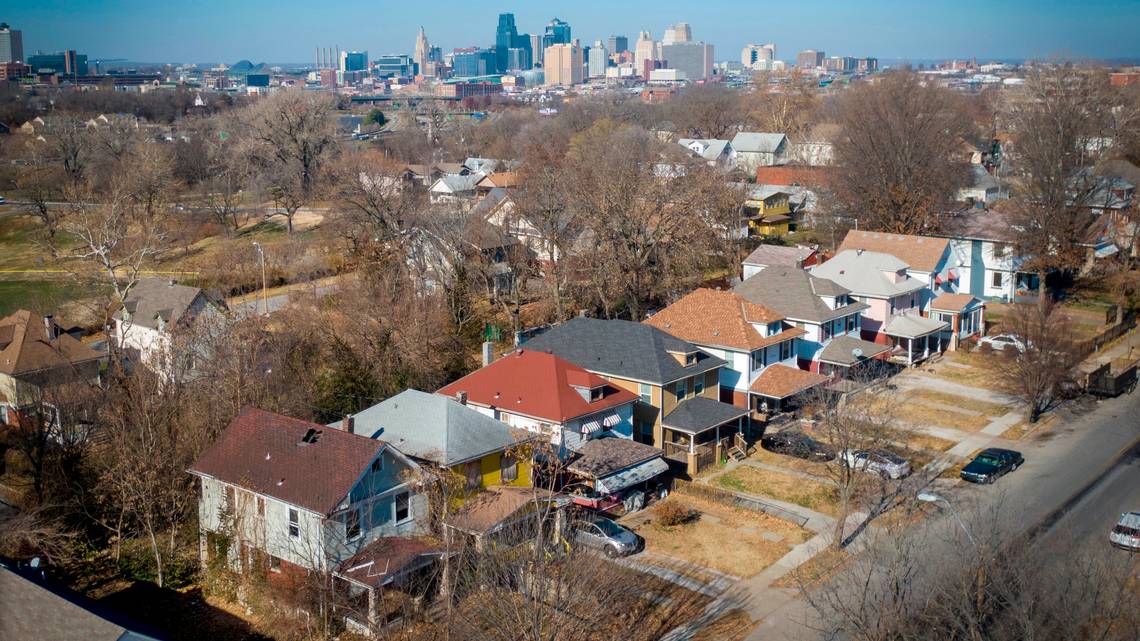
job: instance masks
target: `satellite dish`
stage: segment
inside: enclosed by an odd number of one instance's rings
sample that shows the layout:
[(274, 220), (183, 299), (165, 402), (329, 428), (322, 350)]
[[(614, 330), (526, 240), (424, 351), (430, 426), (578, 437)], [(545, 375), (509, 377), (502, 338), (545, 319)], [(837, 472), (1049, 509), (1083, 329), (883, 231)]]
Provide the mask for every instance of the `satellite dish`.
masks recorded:
[(851, 353), (853, 357), (857, 359), (862, 357), (864, 353), (861, 348), (856, 347), (852, 349)]

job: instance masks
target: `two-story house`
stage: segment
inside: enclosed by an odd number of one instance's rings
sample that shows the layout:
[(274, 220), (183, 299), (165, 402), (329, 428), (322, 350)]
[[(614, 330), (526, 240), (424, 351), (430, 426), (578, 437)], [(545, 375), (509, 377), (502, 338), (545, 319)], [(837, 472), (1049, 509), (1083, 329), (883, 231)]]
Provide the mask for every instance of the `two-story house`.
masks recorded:
[(919, 309), (925, 313), (931, 300), (943, 292), (956, 293), (962, 280), (959, 258), (950, 250), (950, 243), (946, 238), (927, 236), (892, 234), (859, 230), (850, 230), (836, 251), (861, 250), (886, 254), (896, 258), (906, 265), (906, 274), (924, 284), (925, 288), (918, 303)]
[(737, 406), (756, 410), (777, 408), (788, 398), (827, 381), (827, 377), (797, 368), (796, 340), (807, 333), (805, 329), (789, 324), (783, 315), (763, 305), (747, 301), (734, 292), (699, 288), (660, 311), (644, 322), (699, 347), (703, 350), (726, 361), (726, 365), (719, 370), (720, 400)]
[(391, 538), (408, 539), (427, 534), (428, 495), (420, 490), (421, 470), (417, 464), (384, 441), (248, 407), (229, 424), (217, 440), (188, 470), (200, 481), (199, 514), (201, 562), (225, 553), (230, 566), (243, 573), (257, 566), (266, 568), (271, 581), (287, 583), (309, 572), (339, 574), (361, 565), (364, 557), (377, 555), (375, 567), (388, 567), (387, 575), (374, 577), (375, 582), (392, 580), (403, 568), (391, 566), (383, 551), (403, 546)]
[(690, 151), (694, 156), (702, 158), (708, 165), (730, 169), (735, 166), (735, 152), (729, 140), (715, 139), (694, 139), (682, 138), (676, 142)]
[(668, 459), (677, 463), (679, 470), (691, 475), (715, 463), (717, 450), (727, 440), (732, 441), (747, 428), (747, 409), (720, 401), (720, 369), (727, 365), (725, 360), (651, 325), (621, 320), (606, 320), (577, 317), (555, 327), (526, 343), (527, 349), (553, 353), (638, 396), (633, 415), (635, 440), (664, 449)]
[[(147, 278), (139, 281), (129, 292), (123, 306), (115, 316), (114, 340), (133, 359), (152, 370), (168, 375), (176, 370), (175, 355), (184, 358), (209, 357), (201, 351), (208, 349), (210, 341), (204, 339), (224, 330), (227, 311), (226, 303), (217, 292), (178, 284), (171, 279)], [(173, 350), (173, 341), (180, 334), (188, 338), (187, 344)], [(193, 368), (192, 360), (188, 365)]]
[(803, 270), (784, 267), (769, 267), (736, 285), (734, 290), (742, 299), (773, 309), (784, 317), (785, 321), (806, 331), (796, 340), (797, 362), (800, 369), (823, 374), (841, 373), (835, 369), (844, 370), (885, 352), (890, 348), (860, 339), (861, 314), (869, 305), (853, 300), (850, 290), (832, 281), (815, 276)]
[(1021, 270), (1026, 258), (1017, 255), (1012, 242), (1016, 232), (1007, 214), (998, 208), (988, 210), (967, 210), (947, 219), (938, 237), (947, 241), (957, 266), (953, 271), (957, 273), (958, 292), (969, 294), (984, 300), (1014, 301), (1020, 292), (1036, 292), (1038, 276)]
[(730, 144), (736, 153), (736, 164), (749, 174), (755, 173), (758, 167), (786, 164), (788, 156), (788, 140), (786, 134), (778, 133), (739, 132), (735, 135)]
[(736, 186), (744, 191), (744, 201), (742, 207), (742, 215), (747, 220), (750, 233), (765, 236), (785, 236), (791, 231), (792, 217), (789, 191), (778, 186), (739, 184)]
[(71, 384), (97, 384), (105, 355), (90, 348), (63, 331), (51, 316), (39, 316), (27, 310), (19, 310), (0, 320), (0, 425), (9, 424), (18, 425), (40, 413), (55, 414), (50, 418), (56, 422), (64, 417), (59, 414), (72, 399)]
[(353, 426), (350, 431), (389, 443), (420, 464), (450, 471), (465, 479), (467, 490), (475, 490), (496, 485), (528, 485), (530, 481), (530, 460), (516, 452), (525, 440), (505, 423), (454, 400), (440, 395), (408, 389), (341, 421), (330, 424), (330, 428), (343, 429), (346, 424)]

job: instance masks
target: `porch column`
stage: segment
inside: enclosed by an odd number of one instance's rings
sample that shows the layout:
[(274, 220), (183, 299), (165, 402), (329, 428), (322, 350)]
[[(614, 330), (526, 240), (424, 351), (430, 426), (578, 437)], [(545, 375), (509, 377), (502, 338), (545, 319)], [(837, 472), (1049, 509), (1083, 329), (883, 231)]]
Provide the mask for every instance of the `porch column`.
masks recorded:
[(371, 629), (375, 630), (376, 628), (378, 618), (377, 615), (377, 609), (376, 588), (370, 586), (368, 589), (368, 624)]
[(923, 357), (925, 358), (929, 356), (930, 349), (929, 348), (929, 344), (930, 334), (924, 336), (923, 340), (924, 350)]
[(913, 338), (908, 338), (908, 367), (913, 367)]

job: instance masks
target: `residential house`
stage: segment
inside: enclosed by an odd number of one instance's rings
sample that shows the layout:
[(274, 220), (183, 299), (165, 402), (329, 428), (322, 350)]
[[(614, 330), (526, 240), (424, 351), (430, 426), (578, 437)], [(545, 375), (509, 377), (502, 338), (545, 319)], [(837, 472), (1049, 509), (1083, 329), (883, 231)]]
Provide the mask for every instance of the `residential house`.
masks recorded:
[(462, 204), (466, 201), (473, 201), (477, 193), (476, 185), (484, 178), (484, 174), (478, 173), (465, 174), (467, 175), (449, 174), (444, 174), (433, 183), (429, 189), (430, 202), (434, 204)]
[(412, 164), (408, 164), (404, 167), (403, 176), (407, 179), (425, 188), (428, 188), (445, 173), (436, 165)]
[[(798, 369), (796, 340), (806, 334), (806, 330), (787, 323), (783, 315), (760, 304), (749, 302), (734, 292), (699, 288), (660, 311), (644, 322), (699, 347), (703, 350), (724, 360), (727, 364), (719, 370), (720, 400), (744, 408), (765, 412), (786, 403), (792, 397), (827, 381), (827, 377)], [(797, 385), (787, 385), (792, 378)]]
[(949, 240), (939, 237), (896, 234), (856, 230), (850, 230), (836, 251), (861, 250), (886, 254), (894, 257), (906, 265), (906, 274), (924, 284), (925, 288), (918, 303), (919, 309), (925, 312), (930, 301), (941, 292), (958, 292), (961, 277), (958, 256), (951, 252)]
[(241, 572), (265, 569), (271, 584), (290, 585), (309, 572), (329, 573), (353, 584), (353, 594), (369, 594), (368, 603), (374, 605), (374, 592), (431, 561), (437, 552), (429, 540), (418, 538), (428, 532), (428, 495), (421, 490), (421, 467), (384, 441), (248, 407), (229, 424), (217, 440), (188, 470), (200, 481), (199, 506), (200, 556), (203, 563), (224, 552), (231, 567)]
[[(524, 245), (540, 263), (548, 265), (562, 258), (562, 251), (553, 230), (548, 230), (521, 215), (509, 191), (505, 190), (493, 190), (476, 206), (475, 211), (489, 223), (504, 228), (506, 232)], [(570, 223), (571, 219), (568, 214), (562, 225), (563, 229)]]
[(963, 342), (971, 338), (985, 336), (984, 301), (970, 294), (960, 294), (942, 293), (929, 305), (929, 316), (945, 322), (948, 327), (942, 333), (941, 340), (946, 341), (950, 350), (956, 350)]
[(817, 247), (802, 245), (783, 245), (761, 244), (742, 261), (742, 272), (744, 280), (769, 267), (786, 267), (796, 269), (804, 269), (817, 264), (820, 259)]
[[(503, 486), (494, 486), (470, 498), (445, 518), (445, 535), (462, 535), (473, 541), (475, 549), (481, 551), (491, 545), (500, 546), (511, 546), (533, 539), (538, 520), (559, 520), (557, 512), (563, 502), (546, 489)], [(559, 525), (546, 525), (552, 530)]]
[(941, 334), (951, 326), (934, 317), (923, 317), (921, 305), (926, 284), (908, 274), (908, 265), (892, 255), (859, 249), (839, 251), (832, 259), (812, 268), (812, 275), (829, 280), (849, 290), (852, 298), (868, 306), (861, 312), (861, 334), (863, 339), (886, 345), (891, 345), (897, 350), (905, 350), (905, 362), (909, 365), (926, 358), (933, 352), (942, 352)]
[(691, 475), (715, 463), (717, 450), (747, 428), (747, 410), (720, 401), (720, 369), (727, 365), (725, 360), (651, 325), (621, 320), (606, 320), (577, 317), (554, 327), (526, 343), (527, 349), (553, 353), (580, 366), (638, 397), (633, 416), (635, 440), (665, 450), (666, 457), (677, 464), (679, 469)]
[(514, 171), (520, 164), (515, 161), (474, 157), (470, 157), (465, 159), (462, 165), (472, 173), (480, 173), (485, 175), (495, 172), (507, 172)]
[(777, 133), (738, 132), (730, 143), (736, 154), (736, 164), (749, 174), (756, 171), (758, 167), (786, 164), (788, 153), (788, 142), (786, 134)]
[(951, 255), (950, 264), (956, 265), (952, 270), (957, 293), (967, 293), (983, 300), (1015, 301), (1020, 293), (1033, 293), (1036, 289), (1038, 275), (1024, 272), (1021, 268), (1025, 261), (1024, 257), (1017, 256), (1011, 241), (1015, 233), (1007, 213), (1001, 207), (987, 210), (966, 210), (943, 220), (943, 230), (936, 234), (946, 241)]
[(466, 489), (473, 490), (500, 485), (528, 485), (530, 481), (530, 462), (519, 458), (516, 449), (524, 442), (510, 427), (498, 420), (447, 397), (415, 390), (406, 390), (343, 420), (328, 425), (334, 429), (344, 429), (346, 422), (353, 427), (350, 431), (386, 442), (418, 463), (453, 472), (466, 480)]
[(791, 219), (790, 195), (787, 190), (777, 187), (736, 184), (744, 189), (745, 198), (742, 208), (743, 217), (748, 220), (749, 229), (752, 234), (781, 237), (786, 235), (791, 231), (792, 217)]
[(0, 320), (0, 424), (21, 424), (43, 410), (59, 412), (70, 399), (72, 384), (93, 384), (98, 381), (105, 354), (94, 350), (63, 331), (51, 316), (38, 316), (27, 310), (19, 310)]
[(973, 202), (979, 205), (988, 206), (1001, 199), (1008, 197), (1007, 191), (1003, 190), (997, 179), (987, 171), (983, 165), (978, 164), (970, 166), (971, 176), (971, 184), (958, 190), (957, 201)]
[(695, 156), (704, 159), (708, 165), (730, 169), (735, 166), (735, 152), (730, 141), (718, 139), (694, 139), (682, 138), (676, 142), (687, 149)]
[(496, 189), (512, 189), (518, 186), (519, 181), (517, 172), (507, 171), (496, 172), (489, 173), (476, 183), (476, 192), (480, 195), (485, 195)]
[[(849, 368), (888, 349), (860, 339), (861, 314), (869, 305), (853, 300), (850, 290), (832, 281), (815, 276), (803, 270), (784, 267), (769, 267), (738, 284), (733, 290), (744, 300), (773, 309), (784, 317), (785, 321), (806, 331), (796, 342), (797, 362), (800, 369), (827, 375)], [(828, 349), (836, 338), (847, 337), (840, 345), (860, 348), (859, 358), (852, 362), (827, 359), (836, 351)]]
[(834, 140), (841, 132), (841, 127), (833, 123), (824, 123), (814, 127), (804, 136), (789, 143), (789, 162), (811, 167), (832, 165), (834, 161)]
[[(190, 359), (186, 365), (193, 369), (195, 360), (208, 356), (209, 337), (217, 337), (224, 327), (228, 310), (225, 302), (217, 292), (179, 284), (172, 280), (146, 277), (130, 289), (122, 307), (115, 316), (114, 340), (132, 359), (157, 372), (172, 374), (176, 366), (175, 355)], [(180, 335), (187, 338), (188, 344), (175, 350), (172, 342)]]

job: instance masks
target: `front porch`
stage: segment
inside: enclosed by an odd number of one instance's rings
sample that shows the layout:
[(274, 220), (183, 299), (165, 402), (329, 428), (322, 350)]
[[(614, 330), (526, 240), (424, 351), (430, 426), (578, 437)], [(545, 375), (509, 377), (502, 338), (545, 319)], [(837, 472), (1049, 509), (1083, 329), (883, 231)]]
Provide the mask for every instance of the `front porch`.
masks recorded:
[(663, 447), (665, 458), (681, 468), (690, 478), (710, 468), (729, 455), (730, 450), (737, 448), (746, 451), (744, 435), (748, 425), (749, 410), (703, 397), (693, 397), (681, 403), (662, 420)]
[(942, 338), (943, 333), (950, 325), (942, 320), (907, 314), (898, 316), (889, 321), (884, 328), (884, 332), (891, 340), (892, 348), (888, 361), (909, 367), (926, 360), (933, 354), (940, 354), (946, 347)]
[(822, 373), (816, 373), (779, 364), (775, 364), (765, 369), (749, 387), (749, 404), (754, 416), (766, 423), (776, 416), (796, 411), (808, 392), (825, 384), (830, 380), (829, 376)]

